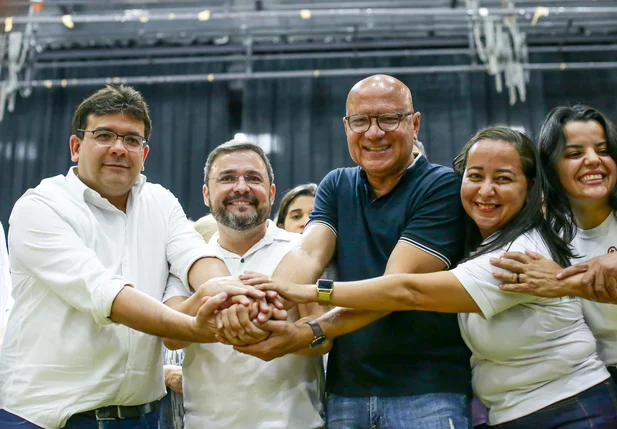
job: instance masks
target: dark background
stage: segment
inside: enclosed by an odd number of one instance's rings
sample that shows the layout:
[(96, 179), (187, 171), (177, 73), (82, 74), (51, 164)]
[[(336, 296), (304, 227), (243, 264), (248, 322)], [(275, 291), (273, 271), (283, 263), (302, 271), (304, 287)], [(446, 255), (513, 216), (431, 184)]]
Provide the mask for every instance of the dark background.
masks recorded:
[[(241, 131), (253, 137), (268, 150), (274, 168), (279, 199), (286, 190), (300, 183), (320, 181), (327, 172), (335, 168), (352, 165), (347, 149), (342, 120), (347, 92), (360, 76), (309, 78), (180, 84), (159, 84), (136, 86), (150, 104), (153, 130), (145, 173), (149, 180), (169, 188), (179, 199), (189, 217), (196, 219), (207, 212), (202, 200), (203, 167), (209, 151)], [(469, 137), (478, 129), (493, 124), (505, 124), (524, 128), (527, 133), (534, 137), (546, 113), (555, 106), (566, 103), (586, 103), (598, 108), (613, 119), (617, 117), (617, 72), (612, 70), (564, 71), (531, 71), (527, 90), (527, 102), (509, 106), (506, 92), (497, 94), (493, 78), (483, 73), (455, 73), (395, 75), (412, 89), (415, 110), (422, 112), (421, 139), (432, 162), (448, 165)], [(15, 112), (6, 112), (0, 128), (0, 220), (6, 227), (13, 204), (28, 188), (36, 186), (42, 178), (66, 173), (71, 164), (69, 150), (70, 125), (73, 113), (79, 103), (98, 87), (55, 87), (50, 89), (34, 89), (30, 98), (17, 98)], [(350, 62), (335, 59), (270, 63), (267, 68), (281, 70), (362, 67), (399, 67), (411, 65), (403, 58), (381, 58)], [(122, 69), (123, 76), (219, 72), (212, 64), (192, 64)], [(598, 54), (536, 54), (530, 56), (530, 63), (548, 63), (617, 60), (617, 52)], [(469, 63), (466, 56), (427, 59), (427, 64), (452, 65)], [(110, 68), (79, 70), (79, 77), (115, 76), (114, 70)], [(76, 77), (71, 70), (51, 70), (46, 77), (59, 79)], [(422, 66), (416, 57), (412, 66)]]

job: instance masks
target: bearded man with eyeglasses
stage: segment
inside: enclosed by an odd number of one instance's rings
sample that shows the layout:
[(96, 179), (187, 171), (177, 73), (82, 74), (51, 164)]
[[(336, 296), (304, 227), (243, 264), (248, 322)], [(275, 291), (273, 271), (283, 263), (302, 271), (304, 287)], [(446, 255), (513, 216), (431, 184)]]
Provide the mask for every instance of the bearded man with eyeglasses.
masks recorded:
[[(300, 247), (289, 252), (272, 276), (274, 280), (301, 283), (314, 283), (333, 257), (340, 281), (360, 280), (395, 273), (423, 273), (443, 270), (455, 265), (462, 255), (464, 234), (462, 209), (459, 196), (460, 181), (451, 169), (429, 163), (425, 156), (413, 157), (413, 145), (420, 131), (421, 114), (413, 108), (411, 92), (404, 83), (390, 76), (373, 75), (357, 83), (348, 94), (344, 123), (349, 153), (358, 167), (336, 169), (328, 174), (319, 185), (312, 214), (302, 237)], [(328, 429), (364, 428), (427, 429), (471, 427), (470, 410), (470, 353), (461, 338), (456, 315), (422, 312), (404, 312), (386, 313), (335, 308), (312, 322), (319, 325), (320, 339), (333, 339), (334, 343), (328, 362), (326, 385), (326, 419)], [(282, 321), (269, 321), (264, 328), (276, 331), (263, 343), (237, 348), (263, 359), (269, 359), (307, 347), (318, 339), (315, 330), (307, 324), (284, 325)], [(327, 305), (330, 296), (336, 294), (335, 284), (318, 280), (319, 300)]]

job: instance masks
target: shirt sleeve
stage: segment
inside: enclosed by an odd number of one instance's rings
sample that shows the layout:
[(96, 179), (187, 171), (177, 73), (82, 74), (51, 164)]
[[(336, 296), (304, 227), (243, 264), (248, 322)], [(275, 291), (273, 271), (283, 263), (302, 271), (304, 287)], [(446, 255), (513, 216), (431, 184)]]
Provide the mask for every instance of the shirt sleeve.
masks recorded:
[(213, 247), (207, 244), (201, 235), (194, 229), (192, 224), (187, 218), (178, 200), (169, 192), (170, 203), (171, 208), (169, 218), (169, 224), (166, 251), (168, 263), (170, 264), (170, 272), (182, 281), (186, 285), (188, 285), (188, 273), (193, 264), (199, 259), (205, 257), (218, 257)]
[(7, 250), (4, 229), (2, 223), (0, 223), (0, 331), (1, 331), (4, 318), (9, 305), (11, 290), (11, 283)]
[(334, 170), (327, 174), (321, 182), (318, 187), (315, 199), (313, 211), (311, 213), (308, 223), (320, 223), (330, 228), (337, 235), (338, 221), (337, 194), (337, 179), (339, 175), (338, 170)]
[(416, 247), (442, 260), (446, 265), (446, 269), (450, 268), (453, 264), (461, 258), (465, 234), (464, 221), (464, 213), (460, 199), (460, 180), (452, 171), (447, 174), (444, 174), (431, 184), (429, 191), (421, 198), (420, 203), (413, 206), (408, 214), (408, 222), (402, 232), (400, 240)]
[(21, 198), (15, 205), (10, 220), (9, 240), (10, 258), (13, 269), (17, 275), (22, 274), (33, 276), (70, 305), (80, 311), (90, 313), (96, 322), (102, 325), (112, 323), (109, 317), (114, 299), (121, 290), (129, 283), (126, 279), (107, 270), (100, 261), (93, 249), (88, 248), (68, 222), (57, 212), (36, 196), (27, 196)]
[(492, 276), (492, 272), (506, 271), (490, 264), (490, 258), (501, 256), (506, 251), (515, 251), (522, 252), (529, 250), (539, 253), (544, 257), (551, 258), (548, 250), (540, 238), (531, 239), (527, 236), (522, 236), (505, 248), (483, 255), (460, 264), (451, 271), (458, 279), (480, 308), (484, 318), (488, 319), (516, 305), (538, 301), (540, 298), (526, 294), (506, 292), (498, 288), (501, 282)]
[(192, 294), (187, 286), (177, 277), (172, 274), (171, 273), (168, 277), (164, 293), (162, 302), (165, 302), (170, 299), (178, 296), (183, 297), (190, 297)]

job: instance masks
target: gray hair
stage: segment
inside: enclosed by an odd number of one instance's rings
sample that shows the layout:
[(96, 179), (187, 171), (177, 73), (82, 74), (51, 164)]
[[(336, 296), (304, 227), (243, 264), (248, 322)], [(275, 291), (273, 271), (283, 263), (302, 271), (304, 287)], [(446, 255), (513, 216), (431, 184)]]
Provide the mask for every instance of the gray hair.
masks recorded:
[(218, 146), (209, 153), (204, 169), (204, 182), (207, 183), (212, 166), (217, 157), (223, 154), (245, 151), (252, 151), (259, 155), (266, 167), (270, 184), (274, 184), (274, 175), (272, 166), (263, 149), (256, 144), (249, 142), (230, 140)]

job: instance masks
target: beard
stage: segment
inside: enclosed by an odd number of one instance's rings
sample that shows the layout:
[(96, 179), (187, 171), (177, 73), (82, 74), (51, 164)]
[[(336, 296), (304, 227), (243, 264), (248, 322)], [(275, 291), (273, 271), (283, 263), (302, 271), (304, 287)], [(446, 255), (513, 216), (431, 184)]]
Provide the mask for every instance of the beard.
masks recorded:
[[(254, 195), (243, 196), (230, 196), (224, 199), (222, 204), (213, 205), (209, 200), (210, 207), (214, 207), (212, 213), (216, 221), (224, 226), (236, 231), (245, 231), (250, 230), (266, 222), (270, 215), (271, 211), (271, 207), (267, 204), (262, 206)], [(255, 208), (255, 212), (249, 212), (243, 213), (240, 207), (240, 213), (232, 213), (227, 209), (227, 205), (231, 202), (238, 199), (246, 199), (250, 199)]]

